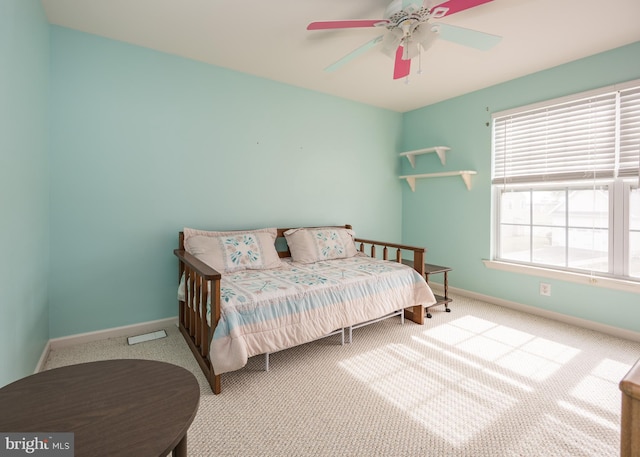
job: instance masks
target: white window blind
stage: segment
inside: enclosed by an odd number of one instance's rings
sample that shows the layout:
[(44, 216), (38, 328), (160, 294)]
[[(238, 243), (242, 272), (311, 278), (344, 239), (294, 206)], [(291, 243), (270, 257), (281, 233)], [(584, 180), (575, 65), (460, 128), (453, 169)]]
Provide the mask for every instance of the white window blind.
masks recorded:
[(640, 86), (622, 90), (613, 90), (572, 100), (531, 109), (526, 108), (506, 115), (495, 115), (493, 126), (493, 161), (492, 180), (494, 184), (507, 183), (578, 180), (588, 178), (610, 178), (620, 176), (637, 176), (639, 171), (640, 151)]
[(620, 140), (619, 173), (620, 176), (638, 176), (640, 171), (640, 86), (632, 89), (626, 90), (620, 92)]

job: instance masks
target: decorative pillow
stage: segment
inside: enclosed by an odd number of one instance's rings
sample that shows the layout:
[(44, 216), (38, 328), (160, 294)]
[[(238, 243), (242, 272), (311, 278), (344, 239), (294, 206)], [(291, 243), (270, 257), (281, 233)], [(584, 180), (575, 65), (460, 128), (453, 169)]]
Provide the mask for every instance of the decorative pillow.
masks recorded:
[(301, 228), (288, 230), (284, 233), (291, 255), (293, 261), (301, 263), (311, 263), (319, 261), (351, 257), (355, 256), (357, 252), (354, 241), (355, 235), (352, 230), (343, 228), (324, 227), (320, 228)]
[(268, 269), (280, 267), (281, 261), (275, 247), (277, 232), (275, 228), (244, 231), (215, 232), (184, 228), (184, 240), (185, 250), (221, 273), (227, 273), (249, 269)]

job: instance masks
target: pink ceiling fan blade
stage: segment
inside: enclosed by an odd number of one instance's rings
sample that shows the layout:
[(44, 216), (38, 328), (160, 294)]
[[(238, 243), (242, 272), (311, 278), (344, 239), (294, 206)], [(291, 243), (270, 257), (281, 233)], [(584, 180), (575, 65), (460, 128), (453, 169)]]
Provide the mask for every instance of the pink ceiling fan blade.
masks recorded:
[(376, 20), (348, 20), (326, 21), (312, 22), (307, 26), (307, 30), (325, 30), (332, 29), (355, 28), (374, 27), (387, 24), (390, 21), (382, 19)]
[(404, 54), (404, 50), (403, 46), (399, 46), (396, 51), (394, 70), (393, 79), (399, 79), (408, 76), (410, 72), (410, 68), (411, 60), (404, 60), (403, 58)]
[(493, 1), (494, 0), (449, 0), (447, 1), (438, 3), (431, 11), (433, 12), (440, 8), (449, 9), (443, 14), (437, 17), (442, 17), (451, 15), (456, 13), (462, 11), (479, 6), (486, 3)]

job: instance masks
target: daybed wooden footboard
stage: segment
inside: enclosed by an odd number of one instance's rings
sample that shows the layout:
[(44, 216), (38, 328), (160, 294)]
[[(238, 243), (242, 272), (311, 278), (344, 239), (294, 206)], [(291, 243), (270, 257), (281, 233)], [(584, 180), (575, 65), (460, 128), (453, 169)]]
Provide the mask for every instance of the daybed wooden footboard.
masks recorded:
[[(209, 356), (210, 341), (213, 335), (213, 330), (220, 318), (220, 286), (221, 274), (184, 250), (184, 234), (179, 232), (179, 249), (174, 250), (174, 254), (179, 258), (179, 283), (184, 276), (185, 285), (184, 292), (184, 301), (179, 301), (179, 328), (207, 379), (213, 392), (217, 394), (221, 392), (221, 382), (220, 375), (214, 375)], [(207, 321), (207, 301), (211, 300), (211, 316), (212, 328)]]
[[(415, 270), (422, 276), (424, 276), (424, 262), (426, 249), (424, 248), (392, 243), (388, 243), (356, 238), (355, 240), (358, 245), (359, 242), (359, 250), (365, 253), (365, 245), (370, 245), (370, 250), (369, 255), (374, 258), (376, 257), (376, 246), (381, 247), (383, 260), (394, 260), (400, 263), (403, 258), (403, 250), (413, 252), (411, 259)], [(424, 325), (424, 310), (422, 305), (417, 305), (409, 309), (405, 309), (405, 317), (420, 325)], [(389, 248), (395, 249), (395, 259), (389, 259)]]
[[(179, 282), (184, 277), (185, 284), (184, 291), (184, 300), (179, 301), (179, 328), (207, 379), (214, 394), (219, 394), (221, 390), (221, 376), (214, 373), (209, 357), (210, 344), (213, 336), (213, 330), (217, 325), (220, 319), (221, 300), (220, 293), (221, 274), (184, 250), (184, 233), (179, 232), (179, 249), (173, 250), (179, 261)], [(413, 260), (414, 267), (422, 276), (424, 267), (425, 248), (363, 239), (355, 239), (360, 251), (365, 253), (365, 246), (369, 247), (369, 255), (377, 258), (377, 248), (382, 249), (382, 259), (389, 260), (402, 261), (404, 251), (410, 255), (409, 260)], [(417, 305), (405, 311), (405, 317), (419, 324), (424, 324), (424, 312), (421, 305)], [(207, 310), (206, 305), (209, 300), (211, 304), (211, 328), (207, 321)], [(285, 249), (278, 252), (282, 258), (291, 256), (285, 245)], [(280, 228), (278, 232), (278, 239), (282, 239), (287, 228)], [(389, 259), (389, 249), (395, 249), (395, 255), (393, 259)], [(350, 229), (350, 224), (343, 227)]]

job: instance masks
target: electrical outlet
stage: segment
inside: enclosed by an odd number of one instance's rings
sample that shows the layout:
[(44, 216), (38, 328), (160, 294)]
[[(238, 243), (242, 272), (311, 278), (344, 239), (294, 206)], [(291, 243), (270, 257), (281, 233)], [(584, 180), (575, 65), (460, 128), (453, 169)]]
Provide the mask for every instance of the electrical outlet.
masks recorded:
[(547, 296), (551, 296), (551, 286), (550, 284), (541, 282), (539, 285), (539, 291), (540, 295)]

